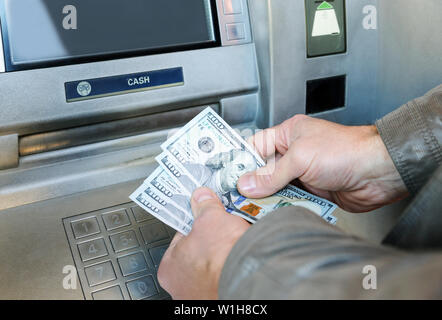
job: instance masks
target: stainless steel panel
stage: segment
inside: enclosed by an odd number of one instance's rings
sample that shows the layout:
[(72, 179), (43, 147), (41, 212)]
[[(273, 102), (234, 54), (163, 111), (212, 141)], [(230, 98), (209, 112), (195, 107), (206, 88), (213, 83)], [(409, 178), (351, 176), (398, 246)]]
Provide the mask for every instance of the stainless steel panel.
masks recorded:
[[(178, 126), (186, 123), (207, 107), (206, 105), (201, 107), (196, 107), (139, 117), (113, 121), (87, 126), (83, 126), (69, 129), (21, 137), (19, 142), (20, 156), (24, 156), (78, 146), (121, 138)], [(211, 105), (214, 110), (218, 110), (218, 105)]]
[[(191, 106), (216, 103), (223, 97), (239, 95), (256, 92), (259, 87), (255, 48), (253, 44), (241, 45), (172, 53), (142, 57), (34, 70), (4, 73), (0, 74), (0, 133), (17, 133), (21, 136), (103, 122), (180, 109)], [(183, 66), (185, 86), (162, 89), (67, 104), (65, 97), (64, 83), (75, 80), (109, 76), (175, 67)]]
[(442, 27), (442, 0), (427, 0), (418, 2), (411, 0), (378, 1), (378, 11), (379, 45), (377, 70), (378, 76), (376, 92), (377, 98), (375, 106), (376, 118), (380, 118), (405, 103), (424, 94), (442, 83), (442, 37), (441, 33)]
[(17, 167), (19, 162), (18, 147), (18, 134), (10, 134), (6, 135), (0, 136), (0, 170), (5, 169)]

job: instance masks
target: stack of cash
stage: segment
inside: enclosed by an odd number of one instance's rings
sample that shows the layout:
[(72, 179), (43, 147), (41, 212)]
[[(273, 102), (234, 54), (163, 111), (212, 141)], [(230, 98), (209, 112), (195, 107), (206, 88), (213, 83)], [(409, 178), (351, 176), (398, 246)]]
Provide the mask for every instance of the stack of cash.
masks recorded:
[(281, 207), (290, 206), (300, 206), (311, 210), (330, 223), (335, 224), (337, 220), (332, 214), (336, 208), (335, 204), (304, 191), (292, 185), (288, 185), (284, 189), (269, 197), (261, 199), (251, 199), (243, 197), (237, 190), (236, 185), (239, 177), (248, 172), (253, 171), (265, 165), (264, 160), (243, 139), (238, 133), (234, 130), (215, 112), (209, 107), (202, 112), (177, 132), (161, 146), (163, 152), (156, 157), (159, 166), (129, 198), (146, 211), (184, 235), (191, 231), (194, 219), (190, 203), (191, 195), (196, 188), (204, 186), (212, 189), (219, 197), (223, 203), (227, 212), (241, 217), (252, 223)]

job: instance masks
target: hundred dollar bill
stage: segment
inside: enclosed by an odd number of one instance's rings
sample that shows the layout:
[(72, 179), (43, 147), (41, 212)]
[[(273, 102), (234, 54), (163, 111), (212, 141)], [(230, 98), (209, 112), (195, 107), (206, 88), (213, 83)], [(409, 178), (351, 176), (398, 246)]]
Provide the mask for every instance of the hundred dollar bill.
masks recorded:
[(186, 171), (182, 165), (178, 162), (174, 161), (174, 157), (165, 151), (158, 155), (155, 159), (163, 170), (174, 180), (176, 184), (180, 186), (190, 194), (197, 188), (201, 185), (193, 178), (191, 174)]
[(265, 164), (258, 154), (232, 129), (209, 107), (202, 112), (177, 132), (161, 146), (164, 152), (157, 160), (163, 167), (170, 167), (172, 172), (177, 169), (178, 174), (172, 174), (174, 178), (178, 179), (188, 191), (192, 192), (196, 187), (205, 186), (215, 191), (222, 200), (226, 207), (232, 204), (230, 194), (236, 191), (236, 185), (239, 177), (248, 172), (253, 171)]
[(255, 222), (269, 213), (283, 207), (290, 206), (299, 206), (308, 209), (328, 221), (334, 221), (326, 218), (336, 209), (336, 205), (324, 199), (315, 196), (292, 185), (289, 185), (270, 197), (259, 199), (250, 199), (236, 193), (232, 194), (234, 207), (227, 210), (234, 210), (239, 211), (244, 214), (246, 219), (251, 222)]
[(331, 215), (328, 216), (324, 219), (328, 222), (333, 225), (336, 225), (337, 221), (337, 218)]
[(191, 230), (193, 223), (193, 218), (188, 216), (185, 212), (168, 202), (149, 186), (142, 184), (137, 190), (130, 195), (130, 199), (142, 208), (164, 223), (168, 225), (184, 235), (188, 235)]
[[(209, 107), (198, 115), (186, 125), (178, 131), (161, 146), (164, 152), (156, 159), (164, 169), (169, 171), (172, 178), (179, 181), (191, 194), (195, 188), (202, 186), (208, 187), (215, 191), (229, 212), (240, 216), (253, 223), (270, 212), (284, 205), (302, 205), (317, 212), (320, 216), (324, 217), (334, 211), (336, 207), (327, 201), (303, 191), (293, 186), (289, 186), (273, 196), (265, 199), (257, 200), (246, 199), (239, 194), (236, 187), (239, 177), (247, 173), (265, 165), (264, 160), (214, 111)], [(260, 212), (254, 215), (237, 207), (239, 204), (243, 209), (246, 200), (251, 209), (253, 204), (261, 208)], [(242, 203), (236, 204), (241, 199)], [(321, 206), (322, 202), (327, 205)]]
[(177, 181), (172, 178), (162, 167), (158, 167), (144, 182), (143, 185), (155, 189), (159, 193), (162, 198), (171, 203), (184, 212), (191, 218), (194, 218), (191, 210), (190, 201), (191, 194)]

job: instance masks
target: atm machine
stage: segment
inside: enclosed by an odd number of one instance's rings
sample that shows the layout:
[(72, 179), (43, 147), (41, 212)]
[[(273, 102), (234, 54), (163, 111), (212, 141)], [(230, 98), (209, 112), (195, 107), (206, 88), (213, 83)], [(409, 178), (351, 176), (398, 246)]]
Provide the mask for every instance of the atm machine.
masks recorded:
[(302, 113), (346, 124), (367, 124), (441, 83), (442, 65), (440, 0), (413, 1), (341, 0), (318, 1), (314, 0), (100, 0), (32, 1), (0, 0), (0, 299), (168, 299), (168, 295), (158, 284), (156, 272), (162, 256), (174, 234), (172, 230), (131, 203), (128, 196), (156, 166), (154, 158), (171, 130), (185, 124), (207, 106), (211, 107), (229, 123), (243, 132), (275, 125), (296, 114)]

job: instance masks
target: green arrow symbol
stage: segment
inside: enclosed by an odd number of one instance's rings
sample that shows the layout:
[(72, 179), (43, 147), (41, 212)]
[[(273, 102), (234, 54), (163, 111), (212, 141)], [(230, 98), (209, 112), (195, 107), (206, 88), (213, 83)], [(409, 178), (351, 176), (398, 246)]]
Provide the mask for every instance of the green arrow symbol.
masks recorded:
[(322, 10), (333, 9), (333, 6), (329, 3), (325, 1), (323, 2), (322, 2), (320, 6), (316, 9), (318, 10)]

